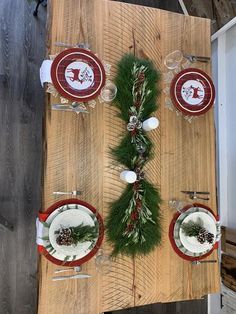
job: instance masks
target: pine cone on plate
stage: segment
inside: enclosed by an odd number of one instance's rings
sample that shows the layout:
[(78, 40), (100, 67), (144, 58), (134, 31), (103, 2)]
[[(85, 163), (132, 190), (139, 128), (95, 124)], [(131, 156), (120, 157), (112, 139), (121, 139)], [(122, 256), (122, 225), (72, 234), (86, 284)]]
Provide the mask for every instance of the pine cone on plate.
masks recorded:
[(207, 235), (208, 233), (206, 229), (205, 228), (201, 228), (199, 231), (198, 236), (197, 234), (197, 239), (200, 244), (204, 244), (207, 240)]
[(72, 233), (70, 228), (61, 228), (58, 235), (56, 239), (57, 244), (60, 245), (64, 245), (68, 246), (72, 245), (74, 241), (72, 237)]
[(209, 232), (208, 231), (206, 238), (207, 242), (211, 244), (213, 244), (214, 240), (214, 234), (213, 234)]

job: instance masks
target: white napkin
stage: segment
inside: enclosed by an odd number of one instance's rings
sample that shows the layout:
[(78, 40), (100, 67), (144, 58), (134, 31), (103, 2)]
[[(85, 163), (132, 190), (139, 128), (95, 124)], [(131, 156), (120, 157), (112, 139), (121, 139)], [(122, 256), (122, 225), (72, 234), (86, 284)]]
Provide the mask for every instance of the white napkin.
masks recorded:
[(43, 84), (46, 82), (52, 83), (51, 74), (51, 70), (52, 62), (54, 61), (50, 60), (44, 60), (40, 68), (40, 81), (43, 88)]
[(42, 245), (43, 247), (43, 239), (42, 241), (43, 233), (43, 226), (42, 222), (40, 222), (39, 218), (36, 218), (36, 241), (37, 245)]

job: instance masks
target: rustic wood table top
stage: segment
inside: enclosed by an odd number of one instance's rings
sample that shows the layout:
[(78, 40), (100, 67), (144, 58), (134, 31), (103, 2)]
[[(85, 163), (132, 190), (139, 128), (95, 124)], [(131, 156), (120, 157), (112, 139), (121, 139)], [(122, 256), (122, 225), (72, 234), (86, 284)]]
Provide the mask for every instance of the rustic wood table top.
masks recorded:
[[(160, 106), (156, 114), (160, 121), (160, 127), (150, 135), (155, 143), (154, 158), (149, 163), (146, 172), (149, 180), (160, 188), (162, 197), (163, 233), (162, 245), (147, 256), (133, 259), (125, 257), (120, 257), (113, 261), (110, 274), (102, 275), (96, 271), (94, 258), (83, 266), (84, 272), (91, 274), (93, 278), (53, 282), (52, 277), (56, 266), (41, 257), (40, 267), (39, 313), (95, 314), (118, 309), (159, 302), (167, 302), (200, 298), (205, 295), (219, 291), (219, 278), (218, 263), (194, 266), (189, 262), (182, 259), (173, 251), (168, 236), (168, 227), (175, 211), (168, 206), (168, 201), (173, 198), (188, 199), (179, 191), (184, 190), (210, 191), (210, 202), (202, 201), (216, 212), (215, 135), (213, 109), (190, 123), (165, 107), (163, 99), (167, 96), (163, 93), (159, 100)], [(149, 57), (158, 69), (165, 73), (163, 59), (167, 54), (177, 49), (181, 49), (184, 53), (211, 57), (210, 34), (210, 20), (180, 15), (161, 10), (115, 2), (99, 0), (50, 0), (48, 10), (48, 44), (49, 54), (54, 54), (64, 50), (54, 44), (58, 41), (75, 44), (79, 42), (89, 43), (92, 51), (96, 52), (99, 58), (112, 65), (111, 80), (115, 75), (117, 63), (125, 53), (130, 52), (142, 57)], [(45, 209), (63, 197), (52, 195), (53, 191), (63, 191), (82, 190), (82, 199), (96, 207), (104, 218), (109, 211), (109, 203), (117, 199), (125, 186), (119, 179), (120, 168), (114, 165), (109, 152), (109, 148), (117, 145), (125, 127), (116, 114), (116, 110), (112, 105), (98, 103), (88, 114), (79, 114), (51, 111), (49, 103), (58, 101), (51, 96), (46, 107), (44, 145), (43, 208)], [(210, 73), (211, 69), (210, 63), (197, 62), (195, 66)], [(105, 239), (103, 249), (107, 255), (111, 250)], [(209, 259), (217, 259), (217, 254), (215, 250)]]

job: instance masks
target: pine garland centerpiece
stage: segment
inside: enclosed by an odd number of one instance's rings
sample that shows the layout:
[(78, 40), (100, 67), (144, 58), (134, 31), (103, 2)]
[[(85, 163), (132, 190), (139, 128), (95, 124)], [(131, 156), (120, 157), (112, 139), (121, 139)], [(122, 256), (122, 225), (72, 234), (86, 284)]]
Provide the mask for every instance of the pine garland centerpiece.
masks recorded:
[(114, 104), (119, 110), (119, 116), (127, 125), (126, 133), (117, 148), (112, 149), (112, 153), (116, 161), (135, 173), (138, 176), (135, 182), (128, 184), (126, 188), (118, 200), (111, 205), (111, 209), (107, 219), (106, 228), (108, 239), (113, 246), (113, 257), (120, 253), (131, 256), (147, 254), (161, 243), (160, 205), (161, 199), (158, 189), (151, 184), (145, 177), (143, 168), (150, 159), (152, 155), (152, 150), (153, 144), (144, 129), (143, 123), (157, 108), (156, 101), (160, 91), (157, 86), (160, 76), (158, 72), (150, 61), (140, 59), (132, 55), (125, 55), (118, 65), (118, 70), (115, 82), (117, 87), (117, 95)]

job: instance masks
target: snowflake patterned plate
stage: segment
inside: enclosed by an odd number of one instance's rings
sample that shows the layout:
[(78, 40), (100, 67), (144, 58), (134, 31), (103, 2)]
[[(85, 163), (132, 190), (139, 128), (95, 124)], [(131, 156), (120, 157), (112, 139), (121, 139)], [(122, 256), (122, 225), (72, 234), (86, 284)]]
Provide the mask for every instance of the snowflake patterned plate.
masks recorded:
[(52, 64), (51, 71), (51, 75), (53, 84), (62, 97), (73, 101), (82, 102), (86, 102), (95, 98), (100, 94), (101, 90), (105, 83), (105, 70), (103, 65), (99, 59), (90, 51), (80, 48), (71, 48), (63, 51), (57, 55)]
[(90, 251), (91, 251), (97, 240), (97, 238), (95, 239), (94, 244), (90, 241), (88, 241), (74, 245), (67, 246), (63, 245), (58, 245), (56, 241), (57, 236), (56, 232), (62, 227), (65, 228), (76, 227), (81, 224), (85, 225), (94, 226), (95, 228), (95, 220), (91, 216), (91, 215), (87, 213), (82, 210), (75, 209), (71, 209), (63, 212), (56, 216), (53, 220), (50, 226), (49, 231), (49, 238), (50, 242), (55, 249), (60, 253), (67, 255), (76, 255), (78, 259), (83, 257)]
[(171, 83), (170, 93), (173, 102), (177, 109), (181, 111), (185, 115), (197, 116), (205, 113), (211, 108), (214, 102), (215, 98), (215, 89), (213, 83), (211, 79), (205, 72), (195, 68), (188, 68), (178, 73), (174, 78)]
[(208, 243), (208, 242), (201, 244), (199, 243), (195, 237), (190, 237), (185, 235), (180, 225), (180, 229), (179, 233), (180, 237), (180, 240), (185, 248), (189, 251), (195, 253), (202, 253), (208, 250), (212, 249), (215, 243), (217, 230), (216, 226), (216, 222), (214, 218), (213, 218), (209, 215), (203, 212), (192, 212), (194, 213), (189, 213), (182, 222), (182, 223), (186, 223), (190, 221), (196, 222), (199, 218), (203, 221), (203, 226), (207, 231), (212, 233), (214, 236), (214, 240), (212, 244)]

